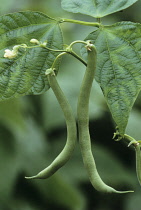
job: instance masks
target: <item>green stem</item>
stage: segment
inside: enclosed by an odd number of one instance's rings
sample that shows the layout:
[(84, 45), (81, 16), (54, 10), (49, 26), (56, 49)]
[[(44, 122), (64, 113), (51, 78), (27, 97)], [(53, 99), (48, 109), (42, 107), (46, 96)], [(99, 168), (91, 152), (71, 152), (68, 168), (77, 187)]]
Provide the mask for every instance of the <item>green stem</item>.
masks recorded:
[(67, 52), (63, 52), (59, 54), (55, 59), (52, 65), (52, 69), (54, 69), (56, 65), (56, 63), (63, 55), (67, 54)]
[[(45, 49), (56, 52), (60, 52), (62, 53), (58, 55), (62, 55), (63, 53), (66, 54), (67, 53), (73, 56), (74, 57), (86, 66), (87, 66), (87, 63), (78, 55), (71, 49), (70, 50), (69, 46), (67, 50), (57, 50), (46, 47), (45, 48)], [(81, 41), (81, 43), (82, 43), (82, 42)], [(55, 60), (56, 60), (56, 59), (55, 58)]]
[(67, 51), (60, 53), (55, 59), (52, 65), (52, 68), (54, 68), (56, 64), (56, 63), (58, 60), (60, 58), (64, 55), (68, 53), (69, 54), (71, 55), (80, 61), (86, 66), (87, 66), (87, 63), (82, 59), (80, 59), (82, 58), (78, 56), (75, 52), (71, 51)]
[(72, 49), (70, 48), (74, 47), (72, 46), (79, 43), (82, 44), (87, 45), (88, 41), (87, 41), (78, 40), (74, 41), (70, 44), (68, 48)]
[(63, 18), (60, 20), (60, 24), (61, 23), (67, 22), (77, 24), (88, 26), (90, 26), (99, 27), (100, 25), (100, 23), (94, 22), (88, 22), (77, 20)]
[(79, 56), (73, 51), (69, 51), (71, 52), (67, 52), (74, 57), (86, 66), (87, 66), (87, 63)]
[(59, 50), (46, 47), (43, 47), (46, 49), (50, 51), (57, 52), (67, 52), (64, 50)]

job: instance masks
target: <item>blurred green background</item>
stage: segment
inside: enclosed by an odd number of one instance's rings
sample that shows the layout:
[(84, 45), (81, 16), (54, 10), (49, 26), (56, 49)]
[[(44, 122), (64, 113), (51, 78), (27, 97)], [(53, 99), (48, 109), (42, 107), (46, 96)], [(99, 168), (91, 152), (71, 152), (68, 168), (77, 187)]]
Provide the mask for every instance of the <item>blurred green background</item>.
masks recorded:
[[(102, 94), (98, 85), (94, 82), (90, 103), (90, 129), (94, 154), (99, 172), (104, 181), (119, 190), (134, 189), (135, 193), (125, 195), (111, 194), (106, 195), (95, 191), (91, 185), (84, 169), (78, 144), (72, 157), (66, 165), (53, 176), (47, 180), (24, 180), (25, 175), (31, 176), (35, 174), (51, 163), (64, 146), (66, 139), (66, 126), (62, 112), (51, 90), (40, 96), (27, 96), (17, 99), (0, 102), (0, 210), (97, 210), (140, 210), (141, 202), (141, 189), (136, 177), (135, 166), (135, 156), (133, 148), (127, 148), (127, 145), (121, 142), (115, 142), (112, 138), (114, 130), (114, 124)], [(96, 21), (93, 18), (76, 14), (67, 13), (61, 9), (61, 0), (0, 0), (0, 15), (18, 11), (32, 10), (44, 12), (52, 17), (62, 17), (82, 20), (87, 21)], [(70, 102), (76, 116), (76, 110), (77, 98), (85, 67), (69, 55), (63, 58), (58, 77), (59, 82)], [(126, 21), (141, 22), (141, 16), (140, 10), (141, 6), (141, 0), (137, 3), (128, 9), (106, 17), (102, 19), (104, 24), (111, 24), (120, 21)], [(88, 33), (95, 30), (91, 27), (65, 23), (61, 25), (64, 36), (64, 42), (68, 44), (75, 40), (84, 39)], [(131, 113), (126, 133), (138, 139), (141, 137), (141, 96), (140, 94)], [(79, 53), (79, 48), (75, 50)]]

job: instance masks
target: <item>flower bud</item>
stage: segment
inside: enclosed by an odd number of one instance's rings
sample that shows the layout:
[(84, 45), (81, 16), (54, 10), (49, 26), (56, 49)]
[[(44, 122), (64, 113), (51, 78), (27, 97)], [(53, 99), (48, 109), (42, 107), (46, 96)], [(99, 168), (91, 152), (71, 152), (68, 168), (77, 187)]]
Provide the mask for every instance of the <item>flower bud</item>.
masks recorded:
[(31, 38), (30, 43), (39, 45), (41, 43), (36, 39), (32, 39)]

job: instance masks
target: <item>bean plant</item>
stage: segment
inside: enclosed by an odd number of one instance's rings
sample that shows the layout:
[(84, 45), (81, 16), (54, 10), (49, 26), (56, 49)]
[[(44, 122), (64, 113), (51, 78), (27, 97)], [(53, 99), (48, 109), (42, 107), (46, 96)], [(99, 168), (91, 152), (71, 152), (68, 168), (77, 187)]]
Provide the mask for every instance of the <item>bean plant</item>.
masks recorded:
[[(80, 13), (84, 15), (88, 15), (94, 18), (94, 22), (88, 22), (77, 20), (62, 18), (52, 18), (40, 12), (30, 11), (12, 13), (0, 17), (0, 101), (5, 100), (26, 95), (37, 95), (42, 94), (50, 88), (51, 88), (59, 103), (66, 121), (67, 131), (67, 138), (65, 146), (61, 152), (52, 163), (36, 175), (24, 177), (27, 179), (45, 179), (51, 176), (55, 173), (69, 160), (73, 153), (78, 137), (84, 165), (91, 183), (96, 190), (105, 193), (124, 193), (133, 192), (132, 190), (126, 191), (119, 191), (104, 183), (97, 170), (95, 161), (91, 149), (91, 143), (89, 129), (89, 102), (92, 85), (94, 79), (98, 83), (102, 91), (112, 116), (115, 123), (115, 132), (112, 138), (117, 141), (126, 141), (129, 147), (131, 145), (135, 148), (136, 158), (136, 171), (139, 182), (141, 185), (141, 154), (140, 149), (141, 141), (137, 140), (125, 133), (125, 131), (130, 113), (134, 103), (141, 89), (141, 24), (124, 21), (109, 25), (102, 24), (102, 18), (108, 15), (126, 9), (138, 1), (136, 0), (62, 0), (61, 5), (64, 10), (75, 13)], [(61, 88), (57, 80), (57, 76), (62, 57), (68, 54), (74, 57), (86, 67), (86, 69), (78, 97), (77, 110), (77, 119), (75, 119), (72, 109)], [(83, 27), (90, 25), (94, 30), (82, 40), (75, 40), (67, 46), (63, 41), (63, 35), (61, 27), (64, 23), (70, 23), (79, 24)], [(81, 44), (81, 51), (79, 55), (74, 51), (73, 46)]]

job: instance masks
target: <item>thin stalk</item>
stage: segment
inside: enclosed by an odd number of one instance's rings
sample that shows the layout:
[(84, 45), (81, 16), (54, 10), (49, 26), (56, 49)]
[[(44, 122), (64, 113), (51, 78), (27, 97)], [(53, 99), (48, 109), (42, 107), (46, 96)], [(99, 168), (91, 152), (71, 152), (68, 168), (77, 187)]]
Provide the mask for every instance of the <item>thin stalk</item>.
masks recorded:
[(94, 22), (88, 22), (77, 20), (63, 18), (60, 20), (60, 23), (68, 22), (71, 23), (83, 25), (88, 26), (99, 27), (100, 25), (100, 23)]
[(70, 48), (70, 50), (73, 46), (74, 45), (79, 43), (82, 44), (86, 45), (88, 41), (86, 42), (87, 41), (77, 40), (75, 41), (74, 41), (70, 44), (68, 48)]
[(67, 54), (67, 52), (63, 52), (59, 54), (55, 59), (52, 65), (52, 69), (54, 69), (56, 65), (56, 63), (63, 55)]
[(70, 54), (82, 63), (86, 66), (87, 66), (87, 63), (79, 56), (73, 51), (71, 51), (67, 53)]
[[(69, 46), (67, 50), (59, 50), (53, 49), (46, 47), (44, 48), (50, 51), (57, 52), (61, 52), (61, 54), (59, 54), (60, 56), (63, 52), (65, 55), (67, 53), (73, 56), (74, 57), (86, 66), (87, 66), (87, 63), (78, 55), (72, 50), (71, 49)], [(81, 43), (82, 43), (82, 42), (81, 41)]]

